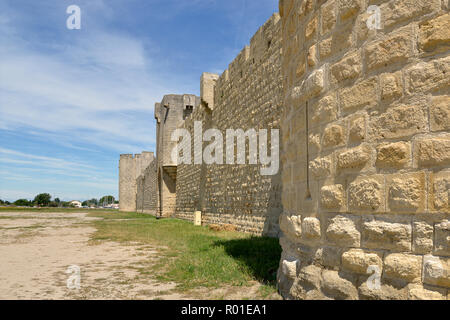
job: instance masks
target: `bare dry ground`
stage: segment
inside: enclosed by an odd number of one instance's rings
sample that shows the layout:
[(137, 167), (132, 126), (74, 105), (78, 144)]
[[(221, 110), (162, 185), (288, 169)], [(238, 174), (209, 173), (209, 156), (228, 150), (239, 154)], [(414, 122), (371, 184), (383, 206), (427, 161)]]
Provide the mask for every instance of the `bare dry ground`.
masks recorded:
[[(89, 218), (86, 213), (0, 212), (0, 299), (165, 299), (251, 299), (256, 297), (260, 286), (257, 282), (251, 287), (236, 288), (232, 287), (212, 290), (208, 289), (198, 289), (187, 292), (179, 292), (176, 287), (176, 283), (163, 283), (156, 281), (151, 272), (141, 273), (142, 267), (151, 270), (152, 263), (158, 262), (158, 247), (133, 243), (128, 245), (109, 241), (91, 242), (91, 236), (96, 230), (91, 223), (100, 218)], [(66, 272), (70, 266), (80, 266), (81, 274), (81, 286), (80, 290), (67, 288), (67, 281), (71, 275)]]

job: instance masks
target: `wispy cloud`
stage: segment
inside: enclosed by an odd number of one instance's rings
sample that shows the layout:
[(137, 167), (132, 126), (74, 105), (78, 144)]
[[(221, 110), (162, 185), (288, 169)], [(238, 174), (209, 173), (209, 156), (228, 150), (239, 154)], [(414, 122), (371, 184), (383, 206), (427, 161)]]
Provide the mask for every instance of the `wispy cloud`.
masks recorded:
[(117, 166), (119, 153), (137, 153), (143, 150), (153, 151), (155, 147), (155, 123), (153, 117), (153, 105), (166, 94), (199, 93), (199, 77), (203, 71), (221, 73), (248, 41), (257, 28), (271, 13), (277, 0), (261, 0), (257, 1), (239, 0), (220, 1), (214, 0), (76, 0), (82, 10), (82, 30), (70, 31), (65, 28), (66, 7), (74, 2), (70, 0), (1, 0), (0, 5), (0, 136), (0, 198), (32, 197), (37, 192), (52, 192), (63, 198), (72, 198), (100, 196), (109, 193), (117, 195)]

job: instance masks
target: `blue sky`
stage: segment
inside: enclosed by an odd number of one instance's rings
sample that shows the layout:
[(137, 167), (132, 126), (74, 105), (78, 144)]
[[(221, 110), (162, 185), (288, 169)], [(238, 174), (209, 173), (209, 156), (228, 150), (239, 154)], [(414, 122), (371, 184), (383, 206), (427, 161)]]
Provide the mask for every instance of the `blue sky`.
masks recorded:
[[(153, 116), (154, 103), (161, 100), (165, 93), (199, 93), (199, 79), (202, 72), (222, 73), (259, 28), (277, 9), (279, 0), (30, 0), (1, 0), (0, 5), (0, 199), (11, 201), (20, 198), (33, 198), (38, 193), (47, 192), (64, 200), (98, 198), (107, 194), (118, 195), (118, 161), (120, 153), (137, 153), (155, 150), (155, 124)], [(81, 8), (81, 30), (66, 29), (67, 7), (74, 4)]]

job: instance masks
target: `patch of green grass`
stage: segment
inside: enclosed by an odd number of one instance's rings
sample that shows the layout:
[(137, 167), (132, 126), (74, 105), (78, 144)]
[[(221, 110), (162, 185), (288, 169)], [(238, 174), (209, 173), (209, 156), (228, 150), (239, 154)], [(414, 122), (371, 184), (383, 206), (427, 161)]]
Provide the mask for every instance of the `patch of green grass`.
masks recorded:
[(88, 217), (93, 217), (102, 218), (107, 220), (116, 219), (124, 220), (125, 219), (156, 219), (152, 216), (147, 214), (138, 213), (134, 212), (124, 212), (116, 210), (97, 210), (93, 211), (89, 211)]
[(155, 244), (163, 247), (160, 251), (161, 259), (148, 270), (144, 270), (140, 272), (153, 274), (159, 280), (179, 283), (178, 288), (184, 290), (193, 289), (199, 287), (208, 287), (219, 288), (225, 285), (240, 286), (246, 286), (255, 280), (262, 282), (275, 289), (275, 273), (277, 269), (281, 253), (281, 249), (277, 239), (256, 237), (237, 232), (213, 231), (206, 227), (195, 227), (190, 222), (174, 219), (166, 219), (158, 220), (151, 216), (146, 216), (136, 221), (136, 214), (128, 214), (130, 220), (115, 221), (111, 220), (101, 220), (93, 222), (98, 231), (93, 236), (93, 240), (108, 240), (120, 242), (139, 242), (145, 244)]

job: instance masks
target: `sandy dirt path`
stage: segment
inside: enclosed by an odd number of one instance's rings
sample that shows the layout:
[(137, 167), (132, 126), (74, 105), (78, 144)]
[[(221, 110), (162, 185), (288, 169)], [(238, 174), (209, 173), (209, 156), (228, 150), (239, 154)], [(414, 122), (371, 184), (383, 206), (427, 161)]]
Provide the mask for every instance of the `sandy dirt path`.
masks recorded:
[[(143, 268), (151, 269), (151, 264), (158, 260), (157, 247), (139, 244), (126, 245), (108, 241), (103, 241), (94, 245), (89, 242), (91, 235), (96, 231), (91, 222), (99, 218), (90, 218), (84, 213), (0, 212), (0, 299), (147, 299), (200, 299), (204, 298), (223, 299), (236, 299), (256, 297), (259, 284), (239, 292), (234, 288), (212, 290), (200, 289), (186, 294), (177, 292), (175, 283), (160, 283), (148, 274), (141, 274), (138, 269)], [(72, 265), (80, 268), (80, 289), (75, 289), (76, 283), (69, 280), (75, 279), (76, 274), (67, 272)]]
[[(187, 297), (174, 292), (175, 284), (158, 283), (149, 277), (142, 277), (136, 268), (147, 266), (158, 257), (155, 247), (141, 245), (126, 245), (105, 241), (95, 245), (89, 244), (90, 235), (96, 230), (89, 224), (97, 218), (88, 218), (85, 213), (61, 213), (1, 212), (0, 217), (0, 299), (182, 299)], [(76, 278), (76, 273), (66, 273), (71, 266), (78, 266), (80, 270), (80, 289), (76, 289), (76, 282), (70, 280)], [(69, 279), (69, 289), (67, 285)]]

